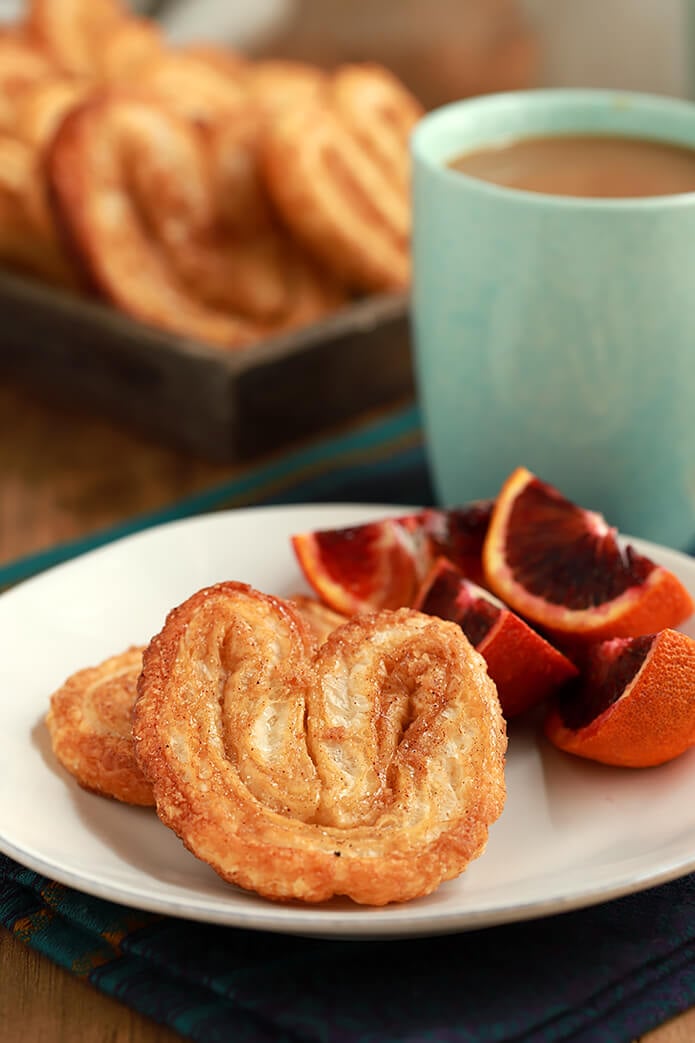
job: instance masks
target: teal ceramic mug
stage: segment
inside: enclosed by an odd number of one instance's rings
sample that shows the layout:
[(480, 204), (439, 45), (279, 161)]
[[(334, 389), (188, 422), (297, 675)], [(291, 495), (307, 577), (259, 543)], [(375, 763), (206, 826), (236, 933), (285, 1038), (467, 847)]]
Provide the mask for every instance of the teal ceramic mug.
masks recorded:
[(599, 90), (558, 89), (491, 95), (454, 103), (425, 115), (413, 134), (413, 325), (416, 380), (433, 480), (441, 503), (448, 506), (495, 495), (508, 473), (521, 464), (583, 506), (603, 513), (620, 531), (683, 549), (695, 539), (695, 193), (644, 198), (608, 199), (561, 197), (501, 187), (451, 170), (447, 164), (462, 153), (508, 139), (561, 133), (620, 134), (695, 146), (695, 104), (657, 96)]

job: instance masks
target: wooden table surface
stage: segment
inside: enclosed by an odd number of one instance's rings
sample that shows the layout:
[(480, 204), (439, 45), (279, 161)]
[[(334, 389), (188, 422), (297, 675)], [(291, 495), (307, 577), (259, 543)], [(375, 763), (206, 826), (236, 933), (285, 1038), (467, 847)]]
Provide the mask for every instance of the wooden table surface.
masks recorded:
[[(235, 467), (213, 465), (153, 444), (90, 414), (78, 414), (30, 396), (24, 389), (0, 382), (0, 564), (65, 539), (82, 536), (119, 521), (174, 502), (185, 495), (233, 476)], [(11, 934), (0, 927), (0, 1037), (4, 1043), (61, 1043), (74, 1040), (84, 1043), (172, 1043), (179, 1036), (149, 1021), (80, 981), (15, 940)], [(695, 1037), (695, 1009), (641, 1038), (649, 1043), (690, 1043)]]

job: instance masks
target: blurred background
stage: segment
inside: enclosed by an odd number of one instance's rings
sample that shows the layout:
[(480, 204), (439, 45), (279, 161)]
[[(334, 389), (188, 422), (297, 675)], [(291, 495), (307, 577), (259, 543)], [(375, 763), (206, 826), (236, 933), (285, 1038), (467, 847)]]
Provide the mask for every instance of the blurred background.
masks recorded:
[(332, 60), (373, 58), (388, 63), (429, 106), (463, 95), (530, 84), (600, 86), (647, 90), (681, 96), (691, 94), (688, 52), (689, 0), (523, 0), (256, 0), (252, 3), (206, 0), (135, 0), (134, 6), (161, 19), (173, 39), (184, 40), (212, 34), (246, 51), (304, 58), (325, 63)]
[[(695, 59), (689, 60), (689, 40), (694, 40), (695, 0), (440, 0), (187, 0), (129, 0), (130, 8), (161, 21), (173, 42), (213, 38), (254, 54), (290, 56), (327, 64), (343, 59), (375, 59), (389, 64), (429, 106), (464, 95), (527, 85), (602, 86), (645, 90), (681, 96), (692, 95), (695, 82)], [(22, 0), (0, 0), (0, 20), (14, 19), (23, 9)]]
[[(429, 106), (463, 95), (532, 84), (551, 85), (603, 86), (654, 91), (682, 96), (692, 93), (688, 54), (688, 10), (694, 0), (441, 0), (252, 0), (132, 0), (132, 5), (142, 13), (159, 17), (173, 41), (212, 37), (253, 53), (305, 58), (325, 64), (344, 59), (375, 59), (389, 64)], [(9, 19), (22, 7), (18, 0), (0, 0), (0, 13)]]

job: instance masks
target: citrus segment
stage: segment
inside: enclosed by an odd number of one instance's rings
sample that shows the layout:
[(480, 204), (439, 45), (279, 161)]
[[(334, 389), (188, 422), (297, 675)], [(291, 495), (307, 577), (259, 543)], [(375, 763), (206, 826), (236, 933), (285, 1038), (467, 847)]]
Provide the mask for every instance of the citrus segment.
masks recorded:
[(445, 509), (426, 509), (423, 513), (423, 522), (429, 541), (432, 558), (444, 557), (454, 563), (468, 579), (480, 585), (484, 584), (482, 564), (482, 551), (494, 504), (494, 500), (479, 500), (460, 507)]
[(572, 682), (558, 695), (546, 718), (544, 728), (547, 738), (561, 750), (611, 765), (634, 767), (654, 766), (675, 758), (695, 744), (695, 641), (686, 634), (667, 628), (657, 634), (630, 638), (614, 638), (589, 648), (582, 677)]
[(418, 537), (423, 533), (415, 515), (396, 519), (390, 518), (358, 526), (299, 534), (292, 536), (292, 545), (298, 561), (308, 581), (325, 603), (336, 611), (349, 615), (376, 609), (405, 607), (411, 604), (420, 580), (419, 565), (422, 554)]
[(297, 534), (291, 540), (296, 557), (308, 582), (326, 605), (347, 615), (365, 611), (412, 606), (417, 590), (434, 560), (441, 555), (453, 560), (467, 576), (478, 577), (482, 576), (481, 553), (492, 509), (492, 501), (476, 501), (462, 507), (447, 509), (426, 508), (411, 514), (388, 518), (355, 526)]
[(495, 502), (485, 540), (482, 557), (486, 585), (518, 613), (557, 640), (582, 643), (618, 636), (638, 636), (677, 626), (693, 613), (693, 599), (678, 578), (671, 572), (630, 547), (621, 545), (616, 530), (608, 525), (602, 515), (577, 506), (525, 468), (517, 468), (506, 480)]
[(415, 607), (419, 610), (458, 623), (469, 640), (485, 659), (490, 677), (495, 682), (504, 717), (511, 718), (544, 701), (578, 673), (575, 665), (513, 612), (495, 603), (486, 592), (465, 578), (452, 563), (440, 558), (434, 565), (416, 597)]

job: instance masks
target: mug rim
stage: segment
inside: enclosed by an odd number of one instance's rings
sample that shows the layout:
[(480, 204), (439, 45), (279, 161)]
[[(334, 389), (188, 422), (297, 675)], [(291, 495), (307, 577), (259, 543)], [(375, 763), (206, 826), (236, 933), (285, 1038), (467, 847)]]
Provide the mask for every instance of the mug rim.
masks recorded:
[[(422, 168), (452, 185), (457, 182), (468, 189), (503, 200), (543, 207), (606, 210), (648, 210), (692, 206), (695, 202), (695, 191), (646, 196), (620, 197), (595, 197), (563, 195), (539, 192), (494, 183), (448, 167), (442, 157), (431, 153), (431, 142), (445, 127), (460, 124), (462, 114), (477, 110), (510, 110), (525, 105), (532, 111), (559, 111), (590, 107), (605, 110), (607, 105), (616, 111), (639, 110), (655, 118), (653, 130), (625, 135), (638, 138), (695, 148), (695, 104), (687, 99), (635, 91), (606, 88), (561, 87), (557, 88), (536, 88), (491, 93), (455, 100), (427, 112), (414, 127), (410, 137), (410, 151), (414, 166)], [(692, 125), (692, 141), (687, 143), (659, 130), (658, 115), (667, 113)], [(601, 129), (587, 127), (586, 133), (602, 133)], [(488, 141), (505, 139), (503, 132)]]

